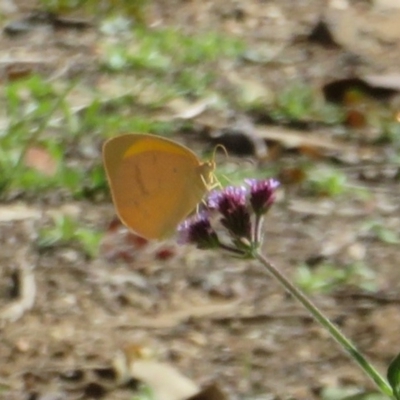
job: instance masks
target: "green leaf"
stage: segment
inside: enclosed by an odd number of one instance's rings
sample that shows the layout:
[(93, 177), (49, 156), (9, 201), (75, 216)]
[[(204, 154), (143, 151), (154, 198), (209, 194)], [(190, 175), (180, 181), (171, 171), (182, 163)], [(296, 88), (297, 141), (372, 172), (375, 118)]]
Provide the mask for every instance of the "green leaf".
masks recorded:
[(391, 363), (390, 363), (387, 374), (387, 378), (389, 383), (392, 388), (395, 399), (400, 400), (400, 352)]
[(345, 387), (332, 387), (323, 389), (321, 397), (322, 400), (390, 400), (390, 397), (379, 392), (363, 391), (359, 387), (351, 386), (347, 386)]

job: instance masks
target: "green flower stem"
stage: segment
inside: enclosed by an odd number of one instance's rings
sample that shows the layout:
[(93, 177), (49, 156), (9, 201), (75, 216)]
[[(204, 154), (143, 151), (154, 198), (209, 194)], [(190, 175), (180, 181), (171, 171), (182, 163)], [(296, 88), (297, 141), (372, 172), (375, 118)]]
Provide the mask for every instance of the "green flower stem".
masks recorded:
[(256, 217), (254, 227), (253, 240), (255, 247), (253, 248), (258, 248), (261, 242), (262, 236), (262, 231), (263, 219), (264, 221), (263, 215), (256, 215)]
[(350, 355), (354, 360), (375, 383), (382, 393), (393, 398), (393, 393), (391, 388), (387, 382), (364, 357), (357, 349), (344, 335), (305, 295), (296, 287), (270, 262), (261, 254), (255, 251), (254, 257), (258, 260), (266, 267), (267, 271), (283, 285), (285, 289), (305, 307), (312, 315)]

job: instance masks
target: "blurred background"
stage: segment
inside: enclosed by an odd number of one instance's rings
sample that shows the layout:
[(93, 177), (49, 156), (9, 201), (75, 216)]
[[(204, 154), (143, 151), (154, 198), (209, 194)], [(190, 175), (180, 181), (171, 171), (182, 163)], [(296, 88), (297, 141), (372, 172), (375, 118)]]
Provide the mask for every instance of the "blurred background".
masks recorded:
[(216, 145), (222, 144), (228, 152), (216, 152), (217, 176), (223, 184), (241, 184), (245, 177), (276, 177), (282, 185), (265, 224), (265, 253), (345, 331), (382, 372), (398, 351), (399, 289), (398, 247), (400, 230), (399, 208), (400, 94), (400, 3), (395, 0), (271, 0), (225, 1), (171, 0), (58, 0), (24, 1), (0, 0), (1, 37), (0, 42), (0, 323), (0, 398), (39, 400), (91, 398), (120, 399), (144, 398), (149, 395), (130, 370), (122, 369), (117, 353), (140, 360), (149, 348), (153, 359), (171, 365), (202, 387), (215, 381), (231, 399), (340, 399), (350, 393), (372, 390), (373, 386), (296, 303), (255, 264), (177, 245), (175, 240), (148, 243), (123, 227), (115, 216), (102, 164), (101, 149), (105, 140), (123, 133), (146, 133), (168, 137), (191, 148), (203, 160), (212, 158)]

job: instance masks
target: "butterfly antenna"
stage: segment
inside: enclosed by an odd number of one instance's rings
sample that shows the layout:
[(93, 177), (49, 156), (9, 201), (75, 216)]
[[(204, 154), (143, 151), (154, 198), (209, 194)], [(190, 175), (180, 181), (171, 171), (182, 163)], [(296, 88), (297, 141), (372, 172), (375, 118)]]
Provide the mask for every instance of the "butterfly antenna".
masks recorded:
[(214, 148), (213, 152), (213, 156), (212, 158), (214, 162), (216, 161), (214, 161), (216, 157), (216, 153), (219, 148), (222, 149), (222, 150), (225, 154), (226, 158), (229, 159), (229, 155), (227, 150), (226, 147), (221, 144), (217, 144)]

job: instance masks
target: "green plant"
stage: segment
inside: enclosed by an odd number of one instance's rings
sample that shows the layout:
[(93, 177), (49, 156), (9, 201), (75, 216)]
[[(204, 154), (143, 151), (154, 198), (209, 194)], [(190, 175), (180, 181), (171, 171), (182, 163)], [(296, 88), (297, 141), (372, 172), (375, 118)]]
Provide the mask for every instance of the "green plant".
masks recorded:
[(143, 384), (140, 384), (136, 395), (132, 397), (132, 400), (155, 400), (155, 398), (151, 388), (147, 385)]
[(361, 390), (357, 387), (345, 386), (347, 387), (332, 388), (328, 388), (323, 390), (321, 394), (321, 399), (324, 400), (387, 400), (388, 398), (387, 396), (381, 393), (373, 392), (365, 392)]
[(394, 144), (395, 145), (398, 150), (400, 146), (400, 124), (398, 120), (388, 119), (387, 119), (382, 122), (382, 125), (383, 135), (382, 139)]
[[(1, 195), (6, 196), (9, 191), (20, 191), (30, 194), (57, 189), (65, 191), (76, 197), (90, 196), (106, 188), (106, 182), (100, 160), (90, 165), (82, 160), (78, 163), (68, 155), (68, 150), (83, 143), (86, 137), (85, 124), (79, 123), (83, 117), (75, 115), (66, 99), (67, 95), (74, 89), (76, 82), (71, 83), (65, 87), (61, 93), (51, 84), (38, 76), (31, 77), (7, 84), (5, 88), (4, 96), (1, 100), (7, 109), (9, 121), (2, 134), (0, 150), (0, 167), (2, 171), (0, 182)], [(33, 148), (40, 148), (42, 153), (36, 155), (36, 162), (40, 164), (40, 158), (48, 158), (53, 166), (47, 170), (40, 169), (26, 162), (26, 155)], [(93, 126), (103, 126), (109, 115), (104, 115), (98, 103), (88, 108), (89, 122)], [(58, 121), (67, 121), (61, 127)], [(63, 136), (57, 133), (63, 128)], [(89, 147), (94, 145), (87, 143)], [(75, 156), (76, 152), (70, 152)]]
[[(5, 97), (2, 99), (7, 109), (9, 117), (9, 122), (2, 136), (2, 144), (0, 152), (0, 166), (2, 170), (2, 179), (1, 186), (4, 193), (8, 189), (20, 189), (29, 190), (33, 188), (39, 191), (54, 185), (59, 181), (57, 174), (63, 172), (61, 167), (64, 151), (62, 146), (52, 138), (45, 136), (44, 132), (51, 123), (51, 119), (64, 103), (66, 95), (74, 88), (75, 83), (70, 84), (59, 96), (52, 85), (37, 76), (33, 76), (26, 79), (6, 85)], [(37, 171), (25, 165), (25, 158), (28, 151), (32, 146), (36, 146), (39, 144), (57, 167), (58, 172), (52, 176)]]
[(40, 230), (38, 242), (39, 247), (43, 249), (50, 248), (56, 246), (63, 246), (77, 244), (88, 257), (93, 258), (97, 255), (102, 233), (96, 231), (96, 230), (88, 228), (80, 227), (77, 221), (71, 217), (66, 215), (58, 215), (53, 218), (53, 226)]
[(343, 172), (333, 168), (324, 167), (318, 166), (320, 167), (308, 171), (308, 179), (305, 185), (306, 189), (311, 195), (318, 196), (323, 196), (334, 197), (343, 194), (347, 189), (347, 176)]
[(311, 86), (298, 82), (294, 82), (286, 87), (278, 96), (271, 114), (273, 118), (278, 120), (322, 122), (328, 124), (336, 124), (342, 122), (344, 118), (344, 113), (339, 107), (325, 102), (321, 95), (314, 90)]
[(143, 23), (145, 19), (145, 8), (148, 1), (146, 0), (66, 0), (40, 0), (41, 5), (45, 10), (56, 13), (62, 13), (71, 12), (78, 9), (84, 9), (89, 15), (101, 15), (113, 13), (126, 15), (135, 18), (136, 23)]
[(364, 223), (361, 228), (361, 232), (363, 232), (363, 235), (377, 239), (385, 243), (390, 244), (398, 244), (400, 241), (399, 235), (397, 231), (389, 227), (384, 225), (381, 221), (375, 220), (371, 220)]
[(240, 55), (244, 47), (240, 41), (229, 39), (212, 32), (200, 35), (187, 35), (178, 30), (169, 28), (153, 30), (149, 30), (138, 27), (133, 30), (129, 44), (122, 43), (118, 46), (113, 42), (104, 46), (103, 65), (108, 71), (120, 72), (126, 70), (135, 70), (136, 81), (144, 80), (156, 82), (159, 89), (159, 96), (163, 97), (174, 94), (199, 96), (210, 90), (215, 78), (215, 74), (213, 64), (224, 58), (233, 58)]
[(296, 273), (294, 279), (295, 283), (305, 292), (310, 294), (315, 292), (328, 293), (344, 285), (351, 285), (359, 287), (365, 290), (372, 291), (376, 291), (375, 276), (374, 272), (365, 265), (361, 263), (356, 263), (349, 265), (340, 267), (330, 264), (323, 264), (316, 267), (311, 267), (305, 264), (302, 264), (296, 268)]

